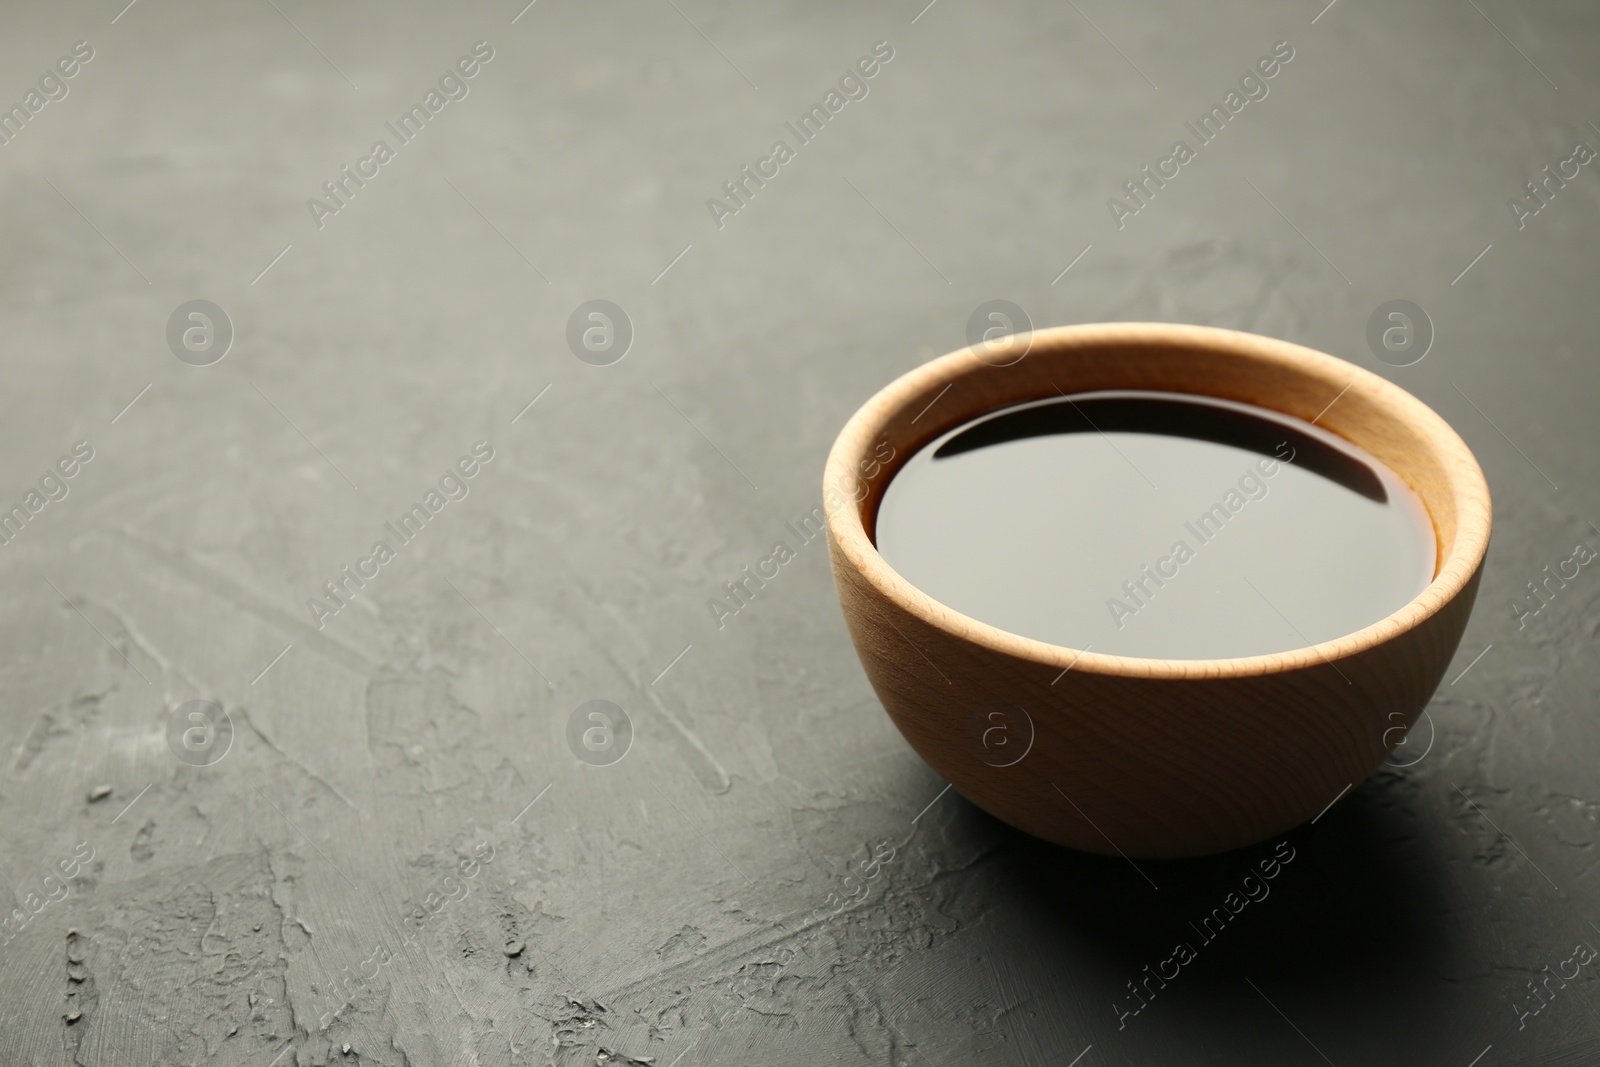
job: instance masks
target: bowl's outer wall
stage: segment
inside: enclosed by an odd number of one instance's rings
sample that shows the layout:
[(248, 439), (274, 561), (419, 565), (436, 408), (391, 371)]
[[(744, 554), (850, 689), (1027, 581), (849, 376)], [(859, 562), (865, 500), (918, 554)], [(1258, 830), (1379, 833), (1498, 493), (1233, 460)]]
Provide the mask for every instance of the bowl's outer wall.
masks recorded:
[[(1375, 771), (1427, 705), (1457, 649), (1475, 598), (1481, 569), (1452, 601), (1422, 624), (1377, 647), (1334, 661), (1263, 675), (1206, 679), (1135, 678), (1038, 664), (966, 642), (883, 599), (841, 555), (830, 535), (834, 576), (847, 626), (870, 682), (898, 729), (929, 766), (968, 800), (1000, 819), (1035, 836), (1090, 852), (1152, 858), (1210, 854), (1261, 842), (1318, 815), (1334, 798)], [(984, 740), (984, 733), (1003, 722), (1006, 748)]]

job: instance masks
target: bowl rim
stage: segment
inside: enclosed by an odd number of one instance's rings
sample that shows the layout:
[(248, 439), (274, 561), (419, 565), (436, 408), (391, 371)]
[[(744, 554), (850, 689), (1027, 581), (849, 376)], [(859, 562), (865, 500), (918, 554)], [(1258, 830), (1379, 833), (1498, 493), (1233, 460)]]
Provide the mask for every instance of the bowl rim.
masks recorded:
[[(923, 363), (886, 384), (849, 418), (829, 451), (823, 478), (824, 500), (837, 491), (847, 503), (824, 509), (834, 559), (851, 567), (880, 596), (910, 616), (958, 640), (1040, 666), (1106, 676), (1166, 680), (1241, 678), (1282, 673), (1336, 662), (1375, 649), (1422, 625), (1449, 605), (1476, 576), (1486, 555), (1493, 518), (1488, 484), (1472, 451), (1441, 415), (1406, 390), (1365, 368), (1292, 342), (1229, 329), (1174, 323), (1125, 322), (1083, 324), (1036, 329), (1004, 339), (1019, 361), (1035, 352), (1140, 344), (1202, 348), (1219, 353), (1274, 361), (1314, 375), (1333, 371), (1363, 385), (1367, 397), (1407, 418), (1422, 422), (1420, 438), (1439, 461), (1455, 503), (1456, 531), (1449, 551), (1436, 560), (1435, 578), (1407, 604), (1385, 617), (1342, 637), (1280, 652), (1244, 657), (1204, 659), (1167, 659), (1124, 656), (1057, 645), (1007, 631), (964, 614), (921, 591), (886, 562), (867, 533), (860, 506), (852, 499), (857, 465), (895, 417), (972, 370), (974, 360), (996, 369), (1011, 364), (995, 362), (993, 348), (978, 356), (973, 345)], [(869, 505), (875, 509), (881, 502), (881, 491)], [(1270, 404), (1257, 405), (1285, 414)]]

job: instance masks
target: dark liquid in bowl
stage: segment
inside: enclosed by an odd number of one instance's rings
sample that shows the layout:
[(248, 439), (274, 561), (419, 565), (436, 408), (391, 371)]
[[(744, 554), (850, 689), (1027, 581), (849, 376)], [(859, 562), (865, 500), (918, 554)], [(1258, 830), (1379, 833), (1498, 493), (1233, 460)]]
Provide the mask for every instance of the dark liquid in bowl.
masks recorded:
[(913, 586), (956, 611), (1015, 634), (1071, 648), (1145, 658), (1208, 659), (1270, 654), (1335, 639), (1379, 621), (1408, 603), (1432, 581), (1437, 550), (1431, 521), (1418, 498), (1397, 476), (1365, 452), (1310, 423), (1247, 405), (1157, 392), (1097, 392), (1010, 408), (956, 429), (921, 449), (894, 475), (877, 512), (874, 539), (882, 557)]

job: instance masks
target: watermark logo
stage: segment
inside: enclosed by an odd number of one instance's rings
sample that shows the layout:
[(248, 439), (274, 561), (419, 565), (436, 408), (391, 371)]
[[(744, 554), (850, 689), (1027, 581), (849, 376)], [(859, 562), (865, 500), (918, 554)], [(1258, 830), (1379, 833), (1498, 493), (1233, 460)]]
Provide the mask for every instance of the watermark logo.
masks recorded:
[[(1512, 1002), (1511, 1006), (1519, 1021), (1518, 1031), (1525, 1029), (1527, 1019), (1540, 1013), (1569, 983), (1577, 980), (1583, 968), (1600, 958), (1600, 953), (1585, 942), (1575, 944), (1572, 954), (1557, 964), (1554, 971), (1548, 963), (1524, 983), (1527, 993), (1523, 1008)], [(1571, 973), (1566, 970), (1567, 966), (1573, 966)]]
[(1419, 305), (1407, 300), (1391, 300), (1376, 308), (1367, 321), (1366, 334), (1369, 347), (1375, 356), (1390, 366), (1399, 367), (1411, 366), (1423, 359), (1430, 349), (1434, 336), (1433, 325), (1428, 315)]
[(178, 359), (193, 366), (208, 366), (221, 360), (230, 350), (234, 335), (231, 319), (220, 306), (208, 300), (194, 299), (179, 305), (169, 317), (166, 327), (166, 337), (169, 348)]
[(358, 159), (354, 168), (345, 163), (333, 178), (322, 184), (323, 198), (311, 197), (305, 201), (311, 218), (318, 231), (325, 228), (327, 218), (339, 214), (351, 204), (368, 182), (376, 178), (397, 156), (398, 150), (413, 141), (451, 103), (463, 100), (470, 94), (470, 81), (495, 57), (495, 51), (486, 41), (480, 40), (473, 45), (469, 55), (463, 55), (438, 78), (436, 87), (427, 88), (421, 98), (395, 119), (384, 123), (384, 128), (394, 139), (392, 146), (386, 137), (374, 141), (368, 154)]
[(81, 40), (73, 45), (70, 54), (61, 56), (51, 68), (47, 68), (37, 81), (37, 88), (29, 87), (18, 102), (7, 107), (0, 103), (0, 145), (8, 144), (50, 103), (64, 100), (71, 90), (68, 84), (95, 55), (95, 49), (86, 41)]
[(1566, 158), (1558, 161), (1554, 173), (1549, 165), (1544, 166), (1541, 174), (1524, 184), (1526, 199), (1509, 198), (1507, 202), (1520, 230), (1525, 229), (1528, 219), (1538, 214), (1553, 201), (1558, 190), (1563, 189), (1569, 181), (1574, 181), (1580, 176), (1581, 168), (1598, 158), (1595, 149), (1584, 141), (1575, 144), (1570, 155)]
[(1017, 765), (1031, 752), (1035, 737), (1035, 728), (1030, 715), (1023, 707), (1008, 706), (1003, 708), (973, 712), (969, 719), (969, 733), (979, 759), (990, 767), (1005, 768)]
[(567, 743), (572, 752), (581, 762), (594, 766), (608, 766), (621, 760), (631, 748), (633, 729), (630, 717), (620, 706), (608, 700), (594, 699), (581, 704), (569, 716), (566, 729)]
[(1549, 563), (1543, 567), (1537, 584), (1533, 581), (1526, 582), (1527, 594), (1511, 604), (1514, 613), (1519, 623), (1519, 630), (1526, 629), (1528, 619), (1540, 614), (1575, 579), (1579, 577), (1582, 569), (1600, 555), (1593, 547), (1584, 542), (1579, 542), (1570, 556), (1555, 563), (1553, 571)]
[(191, 766), (209, 766), (221, 760), (230, 750), (233, 737), (231, 718), (219, 703), (209, 700), (198, 699), (188, 701), (178, 707), (169, 718), (167, 730), (168, 746), (180, 761)]
[(1208, 914), (1188, 924), (1197, 936), (1193, 943), (1186, 936), (1175, 943), (1173, 953), (1152, 966), (1145, 964), (1139, 976), (1125, 983), (1131, 997), (1121, 1003), (1113, 1002), (1112, 1007), (1119, 1020), (1119, 1030), (1126, 1029), (1126, 1020), (1141, 1013), (1169, 983), (1177, 979), (1185, 967), (1196, 959), (1200, 950), (1213, 941), (1251, 904), (1263, 902), (1271, 893), (1270, 883), (1296, 858), (1296, 850), (1284, 840), (1275, 846), (1271, 856), (1261, 858)]
[(398, 551), (418, 538), (432, 518), (437, 517), (448, 505), (465, 499), (470, 493), (470, 483), (496, 455), (493, 445), (484, 439), (473, 446), (469, 455), (461, 456), (453, 467), (448, 467), (438, 480), (437, 487), (428, 489), (419, 502), (395, 519), (384, 523), (386, 539), (374, 541), (369, 556), (357, 557), (354, 568), (345, 563), (331, 580), (323, 584), (322, 595), (307, 598), (307, 607), (318, 629), (323, 629), (327, 618), (335, 616), (347, 605), (398, 556)]
[[(994, 367), (1006, 367), (1020, 362), (1031, 348), (1032, 323), (1026, 312), (1015, 303), (1002, 299), (993, 299), (980, 304), (970, 315), (966, 329), (966, 339), (973, 353), (981, 362)], [(1016, 334), (1024, 335), (1020, 345), (1009, 339)]]
[(44, 875), (30, 880), (26, 887), (16, 889), (13, 897), (17, 906), (0, 920), (0, 947), (7, 945), (37, 916), (52, 904), (67, 898), (70, 892), (69, 884), (95, 857), (94, 847), (86, 842), (79, 842), (71, 856), (62, 859)]
[(1128, 219), (1142, 212), (1153, 200), (1158, 192), (1173, 180), (1251, 104), (1263, 101), (1270, 93), (1269, 83), (1297, 54), (1287, 39), (1275, 43), (1270, 53), (1262, 56), (1241, 75), (1235, 87), (1230, 87), (1219, 103), (1214, 103), (1196, 119), (1184, 123), (1185, 132), (1195, 140), (1192, 146), (1187, 137), (1176, 140), (1168, 154), (1158, 159), (1154, 166), (1144, 165), (1136, 176), (1122, 183), (1122, 196), (1109, 197), (1106, 203), (1111, 219), (1119, 230), (1125, 229)]
[(1435, 728), (1432, 720), (1425, 709), (1415, 709), (1419, 712), (1411, 725), (1407, 727), (1405, 710), (1396, 709), (1388, 713), (1382, 738), (1383, 747), (1389, 751), (1384, 761), (1384, 766), (1399, 769), (1415, 765), (1428, 755), (1435, 741)]
[(633, 339), (633, 329), (630, 318), (620, 306), (609, 300), (595, 299), (579, 305), (570, 315), (565, 329), (568, 347), (578, 359), (592, 366), (609, 366), (619, 361), (627, 354)]
[(1279, 473), (1280, 465), (1295, 462), (1296, 450), (1285, 440), (1275, 448), (1273, 457), (1261, 457), (1240, 476), (1236, 487), (1230, 487), (1218, 502), (1183, 526), (1196, 539), (1193, 547), (1185, 537), (1174, 542), (1168, 554), (1142, 566), (1139, 573), (1122, 584), (1122, 596), (1108, 597), (1106, 604), (1111, 620), (1119, 631), (1124, 628), (1127, 619), (1137, 615), (1153, 601), (1155, 593), (1181, 573), (1181, 568), (1197, 556), (1198, 550), (1221, 533), (1226, 523), (1249, 503), (1264, 499), (1270, 492), (1269, 480)]
[(786, 137), (774, 140), (767, 155), (758, 157), (754, 165), (742, 164), (735, 177), (723, 183), (721, 195), (708, 198), (705, 205), (719, 232), (726, 226), (726, 219), (739, 213), (752, 202), (757, 193), (781, 174), (781, 168), (797, 157), (798, 150), (817, 138), (830, 121), (837, 117), (849, 103), (864, 100), (870, 92), (870, 82), (895, 55), (894, 47), (884, 39), (874, 43), (870, 54), (861, 56), (854, 65), (846, 69), (834, 87), (795, 120), (784, 123)]
[(19, 503), (8, 505), (0, 501), (0, 545), (7, 545), (22, 533), (23, 528), (50, 504), (64, 499), (70, 492), (70, 482), (96, 454), (92, 445), (86, 441), (78, 441), (69, 454), (61, 456), (52, 467), (48, 467), (37, 483), (37, 488), (30, 487)]

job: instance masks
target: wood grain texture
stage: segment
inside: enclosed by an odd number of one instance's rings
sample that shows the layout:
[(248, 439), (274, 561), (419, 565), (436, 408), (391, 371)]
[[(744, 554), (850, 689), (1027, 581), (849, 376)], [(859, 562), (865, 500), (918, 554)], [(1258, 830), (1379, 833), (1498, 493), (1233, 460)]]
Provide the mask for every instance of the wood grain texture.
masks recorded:
[[(1488, 488), (1474, 456), (1454, 431), (1425, 404), (1374, 374), (1302, 346), (1233, 331), (1161, 324), (1067, 326), (1014, 336), (995, 347), (954, 352), (904, 375), (869, 400), (841, 431), (828, 460), (823, 487), (829, 502), (861, 500), (828, 508), (831, 560), (843, 611), (863, 666), (895, 725), (930, 765), (973, 803), (1028, 833), (1088, 851), (1143, 857), (1175, 857), (1219, 852), (1257, 842), (1314, 817), (1348, 787), (1371, 774), (1428, 702), (1458, 645), (1472, 606), (1492, 524)], [(1280, 654), (1221, 660), (1157, 660), (1113, 656), (1050, 645), (987, 626), (923, 595), (888, 566), (872, 545), (871, 525), (889, 477), (861, 479), (881, 441), (890, 443), (900, 464), (939, 435), (992, 410), (1027, 401), (1109, 387), (1214, 395), (1312, 420), (1379, 457), (1418, 493), (1433, 520), (1439, 553), (1434, 581), (1401, 611), (1343, 638)], [(1028, 756), (1010, 767), (993, 766), (980, 740), (990, 712), (1021, 709), (1033, 726)]]

